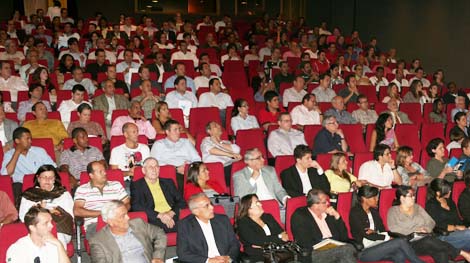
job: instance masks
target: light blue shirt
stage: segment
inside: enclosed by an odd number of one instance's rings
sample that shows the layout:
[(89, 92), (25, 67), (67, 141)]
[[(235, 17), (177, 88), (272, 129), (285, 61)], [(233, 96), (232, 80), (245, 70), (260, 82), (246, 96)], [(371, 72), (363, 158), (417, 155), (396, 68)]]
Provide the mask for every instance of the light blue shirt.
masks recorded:
[(158, 160), (159, 165), (164, 165), (181, 166), (186, 162), (190, 163), (202, 160), (195, 148), (188, 139), (184, 138), (180, 138), (177, 142), (172, 142), (167, 138), (160, 140), (156, 141), (152, 147), (150, 155)]
[[(185, 76), (187, 89), (188, 88), (190, 88), (193, 94), (196, 94), (196, 89), (195, 84), (193, 79), (187, 76)], [(175, 87), (174, 82), (177, 76), (176, 74), (168, 78), (164, 84), (164, 88), (165, 90), (168, 88), (173, 88)]]
[[(14, 183), (22, 183), (25, 174), (32, 174), (36, 173), (39, 167), (45, 164), (50, 164), (56, 167), (55, 163), (43, 148), (34, 146), (32, 146), (29, 150), (26, 155), (20, 154), (12, 178)], [(7, 171), (6, 167), (12, 158), (15, 151), (14, 148), (6, 152), (3, 160), (1, 174), (3, 175), (7, 175)]]

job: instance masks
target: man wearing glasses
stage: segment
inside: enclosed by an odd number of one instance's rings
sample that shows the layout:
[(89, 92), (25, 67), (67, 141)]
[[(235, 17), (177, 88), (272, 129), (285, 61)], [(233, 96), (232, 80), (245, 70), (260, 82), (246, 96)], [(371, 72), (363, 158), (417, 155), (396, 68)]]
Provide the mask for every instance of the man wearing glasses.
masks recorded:
[(374, 160), (367, 161), (360, 166), (358, 179), (367, 181), (369, 185), (382, 189), (387, 188), (391, 188), (392, 182), (401, 185), (402, 183), (402, 179), (400, 175), (397, 171), (397, 168), (393, 159), (391, 155), (391, 148), (387, 145), (379, 144), (375, 146), (373, 153)]
[(334, 116), (329, 115), (325, 115), (325, 116), (322, 122), (323, 129), (318, 132), (314, 140), (314, 144), (313, 155), (315, 156), (318, 154), (326, 153), (333, 154), (337, 152), (346, 152), (348, 149), (348, 145), (345, 139), (343, 131), (339, 129), (339, 125)]
[(363, 128), (365, 128), (367, 124), (374, 124), (377, 120), (378, 116), (375, 110), (373, 110), (369, 109), (369, 106), (368, 99), (365, 95), (361, 94), (362, 95), (359, 95), (357, 99), (359, 108), (356, 110), (352, 112), (352, 114), (353, 118), (363, 125)]
[[(345, 224), (340, 215), (333, 207), (329, 206), (328, 196), (324, 191), (317, 189), (311, 189), (307, 195), (307, 206), (298, 208), (292, 216), (291, 223), (291, 228), (295, 241), (302, 247), (304, 258), (302, 262), (336, 262), (351, 263), (356, 262), (355, 254), (355, 250), (353, 246), (349, 244), (340, 245), (333, 248), (322, 250), (316, 250), (312, 247), (326, 239), (330, 239), (344, 242), (348, 240), (347, 230)], [(309, 255), (311, 251), (311, 256)]]
[(289, 113), (285, 112), (279, 114), (278, 119), (279, 128), (275, 130), (270, 133), (267, 142), (267, 146), (270, 153), (275, 157), (281, 155), (292, 155), (296, 146), (303, 144), (307, 144), (304, 137), (304, 134), (300, 131), (292, 128), (292, 119)]
[(181, 220), (177, 226), (177, 254), (180, 262), (203, 263), (222, 263), (237, 262), (237, 259), (240, 247), (239, 242), (234, 234), (233, 229), (227, 216), (218, 214), (214, 214), (214, 208), (210, 202), (210, 199), (203, 193), (199, 193), (190, 197), (188, 204), (192, 214)]

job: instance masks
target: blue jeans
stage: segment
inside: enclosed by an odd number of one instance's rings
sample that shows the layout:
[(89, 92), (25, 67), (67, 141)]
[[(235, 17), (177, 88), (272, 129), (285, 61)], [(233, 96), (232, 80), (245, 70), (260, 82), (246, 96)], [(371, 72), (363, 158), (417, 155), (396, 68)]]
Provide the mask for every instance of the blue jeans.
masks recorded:
[(470, 251), (470, 229), (465, 229), (467, 230), (459, 230), (452, 232), (448, 233), (450, 234), (446, 236), (439, 236), (439, 239), (443, 241), (447, 242), (456, 248), (460, 250)]
[(400, 238), (396, 238), (382, 243), (375, 246), (364, 249), (359, 255), (359, 259), (365, 262), (386, 260), (390, 260), (396, 263), (405, 263), (406, 259), (413, 263), (423, 263), (415, 253), (409, 244), (407, 240)]

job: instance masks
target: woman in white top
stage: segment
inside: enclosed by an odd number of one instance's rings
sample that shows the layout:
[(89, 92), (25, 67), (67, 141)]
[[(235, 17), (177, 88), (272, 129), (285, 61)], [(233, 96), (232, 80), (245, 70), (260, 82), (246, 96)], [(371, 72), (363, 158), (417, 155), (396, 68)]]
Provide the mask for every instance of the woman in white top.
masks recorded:
[(221, 56), (221, 65), (224, 66), (224, 62), (227, 60), (241, 60), (241, 59), (237, 52), (237, 48), (236, 45), (232, 44), (229, 44), (227, 47), (227, 54)]
[(161, 33), (159, 41), (156, 43), (160, 49), (164, 49), (169, 50), (176, 48), (175, 47), (173, 44), (168, 42), (167, 39), (167, 34), (165, 33)]
[(402, 102), (402, 99), (400, 98), (399, 89), (398, 85), (396, 83), (392, 82), (390, 83), (389, 84), (387, 90), (387, 96), (384, 97), (382, 101), (382, 103), (388, 103), (391, 99), (395, 99), (398, 103)]
[(70, 242), (73, 231), (73, 200), (70, 194), (61, 183), (60, 177), (55, 167), (50, 164), (39, 166), (34, 178), (34, 186), (28, 189), (23, 193), (19, 211), (19, 217), (22, 222), (26, 214), (30, 208), (37, 205), (49, 210), (57, 228), (58, 238), (66, 249), (66, 244)]
[(259, 128), (259, 125), (257, 120), (255, 116), (251, 115), (248, 114), (248, 110), (249, 108), (248, 103), (246, 100), (242, 99), (237, 99), (234, 104), (234, 107), (231, 116), (231, 127), (235, 135), (236, 135), (237, 131), (239, 130), (243, 130)]

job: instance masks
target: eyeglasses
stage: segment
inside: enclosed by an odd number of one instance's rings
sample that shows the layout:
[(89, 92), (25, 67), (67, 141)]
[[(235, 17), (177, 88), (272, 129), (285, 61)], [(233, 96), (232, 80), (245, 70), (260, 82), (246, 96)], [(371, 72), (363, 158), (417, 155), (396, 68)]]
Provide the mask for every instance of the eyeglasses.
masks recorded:
[(206, 203), (206, 204), (196, 207), (197, 208), (201, 208), (208, 209), (211, 205), (212, 207), (212, 203)]
[(330, 122), (326, 123), (328, 124), (338, 124), (338, 122), (336, 121), (332, 121)]
[(248, 159), (253, 161), (256, 160), (260, 160), (264, 159), (262, 155), (258, 156), (259, 157)]

